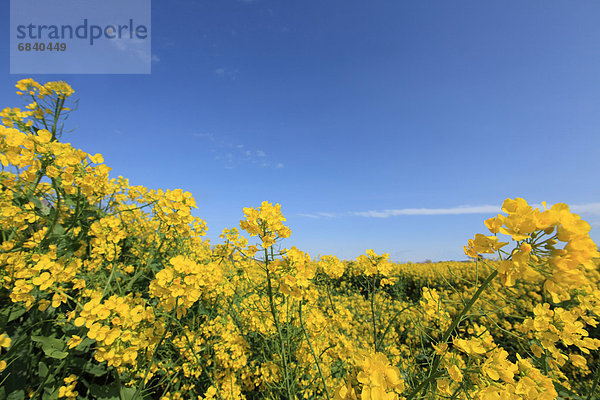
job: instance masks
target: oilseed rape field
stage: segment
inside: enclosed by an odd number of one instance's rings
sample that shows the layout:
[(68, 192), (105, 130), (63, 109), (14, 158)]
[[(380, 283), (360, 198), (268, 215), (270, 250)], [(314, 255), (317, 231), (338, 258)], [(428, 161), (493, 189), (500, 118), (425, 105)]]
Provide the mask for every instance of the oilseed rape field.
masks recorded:
[(162, 190), (132, 185), (125, 177), (111, 178), (101, 155), (76, 149), (62, 139), (65, 118), (71, 113), (73, 89), (65, 82), (39, 83), (27, 78), (16, 84), (23, 106), (1, 110), (0, 143), (0, 398), (16, 399), (337, 399), (450, 399), (506, 400), (598, 399), (600, 374), (600, 276), (598, 247), (588, 235), (591, 226), (561, 203), (534, 207), (521, 198), (509, 198), (503, 201), (502, 213), (482, 221), (482, 232), (465, 239), (464, 251), (472, 262), (392, 263), (387, 255), (369, 250), (354, 260), (341, 260), (332, 255), (314, 259), (302, 250), (287, 244), (294, 237), (285, 220), (284, 206), (266, 201), (240, 210), (240, 225), (223, 231), (218, 245), (205, 240), (206, 223), (191, 214), (197, 203), (184, 189)]

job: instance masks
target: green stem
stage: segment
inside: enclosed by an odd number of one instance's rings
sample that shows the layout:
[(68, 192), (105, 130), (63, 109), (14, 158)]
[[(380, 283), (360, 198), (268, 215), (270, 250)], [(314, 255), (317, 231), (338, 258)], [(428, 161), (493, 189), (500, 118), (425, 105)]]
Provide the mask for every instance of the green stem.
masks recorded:
[(75, 209), (73, 216), (73, 220), (69, 226), (66, 230), (65, 233), (69, 232), (72, 228), (74, 228), (77, 223), (79, 220), (81, 198), (81, 190), (79, 187), (77, 190), (77, 201)]
[[(443, 335), (439, 343), (445, 343), (470, 309), (485, 289), (499, 273), (495, 269), (485, 280), (463, 309), (459, 315), (455, 317), (450, 326)], [(410, 392), (408, 396), (406, 396), (406, 400), (411, 400), (434, 380), (439, 373), (438, 368), (441, 362), (442, 358), (439, 354), (434, 357), (433, 364), (428, 377)]]
[(330, 279), (327, 275), (325, 278), (327, 287), (327, 295), (332, 309), (334, 313), (337, 313), (337, 311), (333, 302), (332, 299), (330, 291), (331, 290), (330, 285)]
[(326, 396), (328, 400), (330, 399), (330, 397), (326, 382), (322, 372), (318, 358), (315, 352), (311, 343), (309, 335), (304, 326), (302, 316), (302, 303), (300, 303), (299, 308), (299, 320), (303, 331), (312, 354), (315, 360), (319, 374), (323, 384)]
[(113, 266), (105, 287), (102, 293), (102, 298), (104, 298), (104, 297), (108, 291), (109, 287), (111, 287), (111, 282), (113, 278), (115, 271), (117, 268), (117, 262), (113, 262)]
[(36, 391), (31, 397), (32, 398), (38, 398), (38, 397), (41, 393), (41, 391), (52, 376), (56, 376), (57, 372), (62, 370), (62, 369), (65, 365), (67, 359), (63, 359), (60, 365), (55, 369), (49, 369), (47, 374), (44, 380), (38, 387)]
[(139, 393), (145, 389), (146, 379), (148, 375), (150, 369), (155, 359), (159, 349), (171, 328), (174, 318), (174, 313), (176, 313), (178, 304), (178, 299), (176, 299), (175, 307), (170, 314), (169, 324), (160, 339), (154, 350), (153, 354), (148, 365), (145, 370), (144, 376), (143, 376), (141, 384), (141, 390), (139, 385), (132, 396), (132, 400), (136, 400)]
[(375, 311), (374, 296), (375, 298), (375, 275), (373, 276), (373, 280), (372, 284), (369, 280), (370, 296), (370, 302), (372, 318), (373, 330), (373, 340), (374, 350), (376, 353), (378, 349), (377, 330), (377, 323)]
[(600, 381), (600, 363), (599, 363), (595, 372), (595, 375), (592, 387), (586, 399), (586, 400), (590, 400), (593, 398), (592, 397), (596, 391), (598, 385)]
[(54, 179), (52, 179), (52, 186), (54, 189), (57, 197), (57, 201), (55, 205), (55, 214), (52, 221), (50, 226), (48, 228), (44, 237), (40, 242), (41, 245), (50, 235), (54, 229), (58, 221), (59, 217), (60, 210), (61, 204), (61, 199), (60, 192)]
[(383, 341), (388, 332), (392, 325), (400, 314), (401, 314), (405, 311), (413, 306), (414, 305), (408, 305), (394, 315), (387, 325), (386, 328), (382, 334), (379, 339), (379, 346), (383, 345)]
[[(203, 363), (202, 358), (198, 354), (186, 333), (182, 336), (185, 338), (188, 345), (188, 348), (192, 353), (203, 370), (206, 371), (206, 374), (212, 386), (214, 386), (216, 390), (218, 398), (221, 400), (223, 400), (220, 390), (219, 386), (213, 379), (210, 373)], [(181, 321), (176, 321), (180, 329), (184, 328), (180, 322)]]
[(32, 196), (35, 191), (36, 190), (39, 183), (44, 175), (44, 174), (41, 170), (37, 172), (37, 176), (36, 180), (33, 185), (30, 189), (29, 193), (28, 193), (27, 197)]
[(51, 131), (53, 139), (57, 139), (56, 133), (56, 129), (57, 125), (60, 115), (60, 113), (63, 107), (65, 101), (65, 97), (59, 97), (56, 102), (54, 114), (54, 119), (52, 127), (52, 131)]
[(264, 249), (265, 257), (266, 270), (267, 280), (267, 293), (268, 293), (270, 309), (276, 326), (280, 343), (282, 356), (284, 367), (286, 389), (288, 394), (288, 399), (293, 399), (290, 386), (289, 369), (287, 364), (287, 360), (285, 348), (285, 344), (282, 333), (276, 309), (274, 303), (273, 296), (273, 292), (271, 278), (269, 268), (269, 258), (267, 249)]

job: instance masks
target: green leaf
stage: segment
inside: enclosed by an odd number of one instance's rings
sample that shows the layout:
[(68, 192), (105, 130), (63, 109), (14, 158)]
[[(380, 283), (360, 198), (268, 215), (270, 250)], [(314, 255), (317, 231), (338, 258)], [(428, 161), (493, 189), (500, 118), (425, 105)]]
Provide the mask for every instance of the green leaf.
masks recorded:
[(56, 224), (53, 229), (52, 234), (58, 236), (62, 236), (65, 232), (65, 230), (63, 226), (59, 224)]
[(49, 357), (60, 360), (64, 359), (68, 356), (68, 352), (63, 351), (65, 344), (62, 340), (52, 337), (32, 336), (31, 339), (36, 342), (40, 343), (45, 354)]
[(78, 371), (82, 371), (86, 373), (94, 376), (99, 377), (107, 375), (106, 365), (102, 364), (98, 364), (91, 360), (87, 358), (75, 356), (71, 356), (69, 359), (69, 366), (72, 367)]
[(97, 377), (99, 377), (107, 374), (107, 371), (104, 365), (98, 364), (89, 363), (85, 369), (85, 373), (86, 372)]
[(88, 350), (96, 341), (95, 340), (85, 337), (81, 340), (83, 341), (77, 345), (74, 349), (80, 352), (84, 352)]
[(23, 307), (19, 307), (16, 309), (11, 309), (8, 320), (9, 323), (17, 319), (27, 312), (27, 310)]
[(71, 196), (67, 196), (64, 200), (66, 205), (70, 206), (71, 207), (75, 207), (77, 203), (77, 202), (75, 198)]
[(48, 375), (48, 372), (49, 370), (45, 363), (41, 362), (40, 362), (38, 367), (39, 375), (40, 377), (44, 377)]
[(95, 384), (91, 384), (89, 388), (89, 392), (92, 397), (99, 400), (120, 400), (119, 392), (119, 388), (115, 385), (107, 386), (100, 386)]
[[(136, 388), (126, 387), (121, 387), (121, 395), (123, 400), (131, 400), (133, 399), (136, 392)], [(140, 393), (140, 395), (136, 398), (141, 399), (143, 398)]]
[(7, 400), (24, 400), (25, 398), (25, 394), (24, 390), (18, 390), (12, 392), (7, 396)]
[(63, 340), (55, 338), (56, 337), (40, 336), (34, 335), (32, 336), (31, 337), (32, 341), (42, 344), (43, 346), (47, 346), (62, 350), (64, 348), (64, 344)]
[(56, 359), (61, 360), (67, 357), (69, 353), (55, 349), (51, 349), (43, 348), (44, 351), (47, 356)]
[(58, 399), (58, 389), (51, 390), (47, 388), (46, 388), (43, 393), (42, 396), (42, 400), (54, 400)]

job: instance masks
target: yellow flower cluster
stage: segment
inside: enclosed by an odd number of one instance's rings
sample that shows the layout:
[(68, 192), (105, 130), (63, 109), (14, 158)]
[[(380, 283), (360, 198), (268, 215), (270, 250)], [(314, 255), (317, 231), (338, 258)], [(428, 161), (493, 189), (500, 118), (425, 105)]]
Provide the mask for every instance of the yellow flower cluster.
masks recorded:
[(336, 279), (341, 278), (345, 270), (344, 264), (335, 256), (326, 255), (321, 257), (318, 263), (319, 267), (328, 277), (332, 279)]
[[(530, 361), (523, 359), (517, 354), (517, 363), (514, 364), (508, 361), (504, 360), (503, 365), (512, 372), (503, 377), (504, 382), (493, 383), (476, 393), (475, 398), (479, 400), (501, 400), (505, 399), (514, 400), (554, 400), (558, 398), (558, 394), (553, 384), (552, 380), (532, 365)], [(513, 371), (519, 373), (519, 380), (515, 382), (512, 378)]]
[(432, 328), (439, 329), (437, 328), (447, 329), (451, 323), (451, 319), (450, 315), (442, 303), (439, 292), (435, 289), (424, 287), (422, 297), (420, 301), (420, 306), (423, 313), (423, 320), (429, 323)]
[[(90, 300), (84, 304), (78, 315), (74, 312), (70, 313), (74, 326), (87, 328), (87, 337), (97, 342), (97, 348), (95, 354), (95, 359), (100, 362), (106, 361), (108, 365), (118, 367), (125, 365), (136, 366), (139, 354), (154, 349), (165, 329), (164, 324), (156, 320), (153, 308), (146, 306), (145, 300), (139, 297), (113, 295), (103, 301), (101, 292), (92, 292), (90, 296)], [(81, 339), (77, 336), (71, 338), (70, 346), (76, 346)]]
[(357, 379), (362, 385), (361, 399), (370, 400), (389, 400), (398, 399), (398, 393), (402, 393), (405, 387), (404, 382), (397, 367), (392, 366), (385, 355), (380, 353), (376, 353), (365, 358), (361, 364), (362, 371), (358, 374)]
[[(369, 353), (363, 356), (359, 364), (360, 370), (355, 379), (361, 384), (360, 400), (398, 400), (400, 395), (406, 388), (405, 383), (398, 368), (390, 364), (388, 358), (383, 353)], [(343, 383), (336, 389), (334, 399), (337, 400), (358, 400), (357, 393), (354, 388), (350, 379)]]
[(64, 385), (59, 387), (58, 398), (64, 398), (70, 400), (76, 400), (79, 394), (75, 389), (77, 382), (77, 377), (72, 374), (62, 380), (64, 381)]
[(50, 96), (55, 94), (61, 97), (70, 97), (75, 91), (66, 82), (56, 81), (49, 82), (44, 85), (42, 85), (30, 78), (19, 81), (16, 86), (19, 91), (17, 94), (22, 95), (26, 92), (30, 95), (42, 99), (46, 96)]
[(389, 254), (385, 253), (381, 255), (377, 255), (372, 249), (368, 249), (365, 255), (360, 255), (356, 260), (358, 264), (364, 272), (365, 275), (368, 276), (379, 274), (385, 277), (389, 276), (392, 266), (389, 260)]
[(279, 290), (283, 293), (297, 299), (307, 298), (311, 295), (307, 290), (310, 288), (317, 269), (317, 265), (311, 262), (310, 256), (294, 247), (290, 248), (292, 249), (287, 250), (282, 263), (275, 263), (275, 265), (281, 264), (285, 264), (283, 275), (280, 279), (280, 283)]
[(279, 239), (283, 239), (289, 237), (291, 233), (290, 229), (282, 224), (286, 220), (281, 213), (281, 206), (278, 204), (273, 205), (265, 200), (258, 209), (252, 207), (243, 209), (246, 218), (240, 221), (240, 227), (252, 236), (258, 236), (262, 243), (263, 248), (267, 249), (271, 246)]
[(189, 308), (203, 296), (210, 295), (222, 280), (222, 271), (216, 263), (203, 264), (199, 264), (190, 259), (180, 255), (172, 258), (166, 266), (156, 274), (149, 287), (149, 294), (153, 297), (160, 299), (160, 307), (165, 311), (169, 312), (176, 308), (177, 319), (184, 316)]
[[(508, 235), (519, 244), (499, 266), (498, 270), (503, 283), (508, 286), (514, 285), (515, 281), (522, 278), (529, 279), (537, 274), (541, 274), (545, 277), (544, 288), (547, 293), (552, 296), (554, 303), (570, 299), (568, 290), (580, 287), (586, 283), (582, 269), (591, 270), (595, 268), (594, 259), (600, 256), (596, 246), (589, 236), (590, 226), (577, 215), (570, 212), (567, 204), (557, 203), (548, 210), (544, 202), (544, 210), (535, 209), (522, 198), (504, 200), (502, 209), (508, 216), (499, 215), (484, 222), (494, 236), (486, 236), (479, 234), (465, 247), (465, 253), (472, 257), (477, 257), (481, 254), (498, 252), (508, 242), (499, 242), (497, 233)], [(556, 246), (561, 242), (565, 245), (561, 248)]]
[(552, 367), (558, 370), (570, 359), (581, 368), (587, 368), (587, 363), (584, 358), (576, 354), (566, 355), (563, 349), (573, 346), (577, 347), (583, 354), (590, 354), (590, 350), (597, 350), (600, 346), (600, 339), (589, 337), (589, 333), (585, 328), (586, 322), (592, 326), (597, 324), (595, 318), (584, 320), (583, 310), (577, 307), (571, 310), (567, 310), (561, 307), (551, 309), (548, 303), (535, 305), (533, 312), (534, 317), (526, 319), (519, 328), (525, 334), (534, 340), (531, 346), (531, 350), (537, 358), (543, 358)]
[[(1, 352), (3, 348), (8, 349), (9, 348), (11, 344), (11, 340), (6, 333), (2, 333), (2, 335), (0, 335), (0, 352)], [(0, 360), (0, 372), (7, 368), (7, 364), (5, 360)]]

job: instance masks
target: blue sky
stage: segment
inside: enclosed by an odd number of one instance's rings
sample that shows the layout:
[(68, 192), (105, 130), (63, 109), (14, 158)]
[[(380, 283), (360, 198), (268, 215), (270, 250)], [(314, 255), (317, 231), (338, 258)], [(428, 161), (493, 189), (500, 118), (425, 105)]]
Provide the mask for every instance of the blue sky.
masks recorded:
[[(152, 71), (150, 75), (32, 75), (37, 81), (65, 80), (74, 87), (80, 108), (67, 122), (78, 129), (62, 138), (89, 153), (102, 153), (113, 174), (151, 188), (181, 188), (192, 192), (199, 207), (196, 214), (207, 221), (213, 243), (223, 228), (238, 226), (243, 207), (260, 205), (263, 200), (280, 203), (293, 233), (283, 246), (296, 246), (312, 254), (334, 254), (349, 260), (369, 249), (390, 253), (393, 261), (466, 260), (461, 247), (476, 233), (486, 231), (483, 223), (506, 198), (523, 197), (531, 203), (568, 203), (593, 225), (592, 238), (600, 241), (600, 74), (600, 3), (591, 1), (400, 1), (154, 0), (152, 4)], [(0, 107), (20, 105), (13, 86), (24, 75), (10, 75), (8, 36), (0, 47), (0, 59), (5, 71), (0, 78)], [(8, 2), (3, 2), (2, 23), (8, 25)]]

